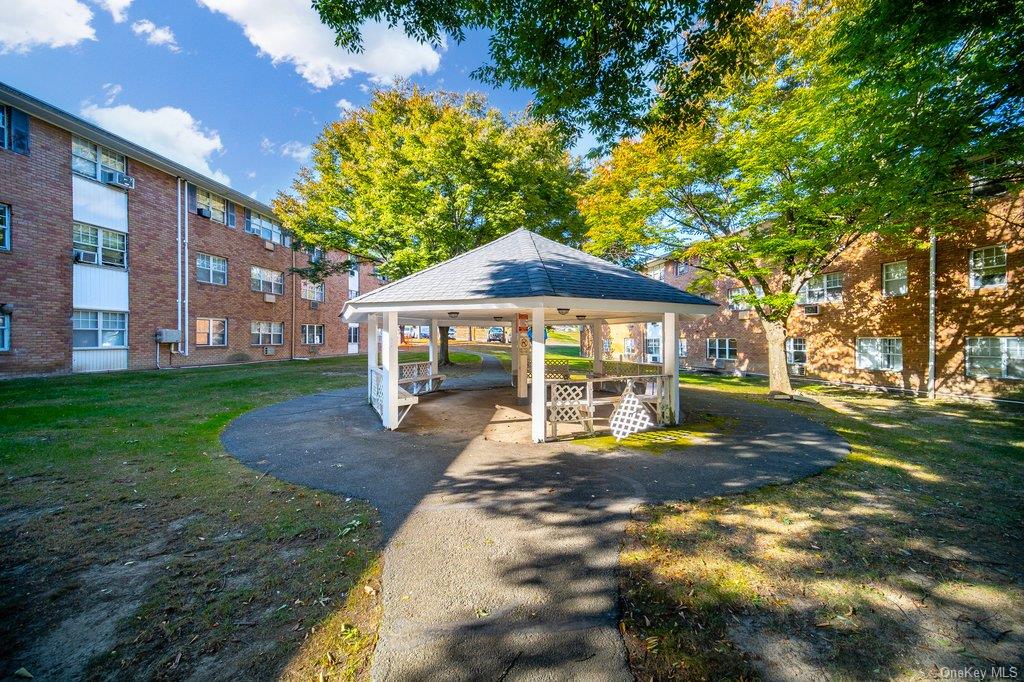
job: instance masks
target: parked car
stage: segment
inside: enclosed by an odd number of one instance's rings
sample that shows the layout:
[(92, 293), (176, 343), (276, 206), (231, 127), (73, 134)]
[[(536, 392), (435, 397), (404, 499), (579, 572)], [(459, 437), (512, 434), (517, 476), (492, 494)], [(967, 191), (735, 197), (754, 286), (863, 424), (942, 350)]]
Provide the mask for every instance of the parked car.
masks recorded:
[(504, 327), (495, 326), (488, 329), (487, 341), (492, 342), (505, 343), (506, 339)]
[(449, 327), (448, 330), (448, 336), (449, 340), (455, 340), (456, 338), (456, 331), (455, 327)]

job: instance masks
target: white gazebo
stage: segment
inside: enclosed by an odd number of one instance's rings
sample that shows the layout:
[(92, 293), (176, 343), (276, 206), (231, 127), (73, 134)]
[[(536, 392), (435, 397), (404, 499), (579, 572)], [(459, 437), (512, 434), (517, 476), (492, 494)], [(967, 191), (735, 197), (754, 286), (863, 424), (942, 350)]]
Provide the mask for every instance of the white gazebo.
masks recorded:
[[(714, 311), (715, 303), (533, 233), (522, 228), (485, 245), (348, 301), (342, 313), (343, 322), (366, 323), (368, 334), (368, 398), (387, 429), (396, 429), (423, 392), (435, 390), (445, 380), (438, 370), (439, 327), (458, 325), (511, 327), (512, 374), (518, 399), (529, 399), (533, 441), (543, 442), (560, 421), (577, 421), (593, 414), (595, 384), (642, 381), (658, 422), (665, 424), (680, 422), (677, 346), (679, 320), (701, 318)], [(602, 359), (602, 324), (663, 322), (663, 363), (608, 376), (604, 370), (611, 362)], [(577, 325), (590, 327), (594, 354), (594, 371), (586, 379), (573, 381), (563, 372), (554, 377), (545, 360), (545, 333), (527, 334), (527, 329), (544, 330), (546, 325)], [(429, 361), (421, 363), (398, 363), (399, 325), (430, 325)]]

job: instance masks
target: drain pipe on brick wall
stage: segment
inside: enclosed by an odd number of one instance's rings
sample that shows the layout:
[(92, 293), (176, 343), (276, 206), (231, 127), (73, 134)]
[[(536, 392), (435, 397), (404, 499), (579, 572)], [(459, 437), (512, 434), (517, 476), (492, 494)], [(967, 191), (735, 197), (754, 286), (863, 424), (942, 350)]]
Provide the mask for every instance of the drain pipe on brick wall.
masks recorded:
[[(181, 338), (184, 338), (182, 323), (182, 209), (182, 192), (181, 188), (183, 180), (179, 177), (176, 182), (177, 186), (177, 220), (176, 224), (177, 236), (177, 281), (176, 285), (177, 291), (176, 297), (177, 319), (177, 329)], [(181, 339), (176, 344), (179, 353), (181, 349)], [(157, 352), (159, 357), (159, 343)]]
[(936, 292), (937, 237), (934, 228), (931, 228), (929, 238), (929, 325), (927, 394), (930, 399), (935, 399), (936, 395)]
[[(189, 331), (189, 288), (190, 282), (189, 267), (190, 263), (189, 258), (189, 210), (187, 209), (183, 212), (184, 218), (183, 224), (184, 232), (184, 248), (183, 271), (184, 288), (183, 307), (184, 311), (181, 337), (184, 350), (183, 353), (186, 357), (189, 355), (188, 329)], [(186, 197), (187, 195), (187, 181), (186, 183)]]

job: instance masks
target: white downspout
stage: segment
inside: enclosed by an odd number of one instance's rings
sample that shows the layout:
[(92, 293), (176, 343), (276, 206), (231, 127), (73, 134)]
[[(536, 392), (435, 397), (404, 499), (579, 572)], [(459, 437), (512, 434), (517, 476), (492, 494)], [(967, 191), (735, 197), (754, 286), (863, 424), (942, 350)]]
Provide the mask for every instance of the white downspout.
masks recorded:
[(190, 282), (189, 271), (189, 213), (186, 209), (184, 213), (184, 265), (183, 269), (184, 289), (184, 315), (182, 337), (185, 357), (189, 355), (188, 331), (189, 327), (189, 286)]
[[(182, 325), (182, 209), (182, 193), (181, 186), (182, 180), (179, 176), (177, 179), (177, 217), (176, 221), (177, 241), (177, 287), (176, 301), (177, 313), (177, 328), (181, 337), (184, 338), (184, 331)], [(180, 353), (182, 343), (180, 340), (177, 345)]]
[(937, 240), (934, 227), (930, 230), (929, 269), (929, 325), (927, 394), (930, 399), (934, 399), (936, 395), (936, 290), (936, 266), (937, 258), (936, 254)]

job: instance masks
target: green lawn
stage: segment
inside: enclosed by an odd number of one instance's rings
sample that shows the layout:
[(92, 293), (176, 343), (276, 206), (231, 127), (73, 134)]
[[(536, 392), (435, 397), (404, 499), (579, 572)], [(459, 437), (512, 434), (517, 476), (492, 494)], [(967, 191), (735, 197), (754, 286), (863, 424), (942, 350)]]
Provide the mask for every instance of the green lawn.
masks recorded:
[[(278, 674), (299, 679), (352, 676), (364, 668), (376, 634), (377, 514), (369, 505), (289, 485), (248, 469), (223, 453), (218, 434), (234, 417), (256, 407), (303, 394), (365, 383), (365, 357), (200, 369), (73, 376), (0, 382), (0, 515), (4, 536), (0, 559), (0, 675), (9, 675), (28, 660), (36, 661), (36, 679), (51, 666), (95, 677), (269, 677)], [(456, 355), (456, 361), (479, 363), (477, 356)], [(426, 354), (407, 354), (402, 361), (419, 359)]]
[[(1024, 644), (1024, 414), (997, 405), (933, 402), (813, 386), (802, 389), (821, 404), (772, 403), (831, 426), (852, 444), (852, 455), (840, 465), (803, 481), (726, 498), (647, 508), (630, 527), (621, 558), (624, 630), (637, 679), (738, 679), (796, 677), (815, 671), (813, 679), (921, 679), (941, 668), (1019, 664)], [(767, 387), (762, 381), (685, 375), (684, 386), (731, 393), (755, 401), (766, 400)]]

